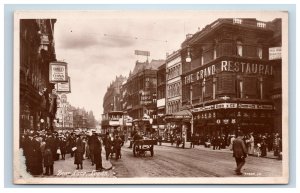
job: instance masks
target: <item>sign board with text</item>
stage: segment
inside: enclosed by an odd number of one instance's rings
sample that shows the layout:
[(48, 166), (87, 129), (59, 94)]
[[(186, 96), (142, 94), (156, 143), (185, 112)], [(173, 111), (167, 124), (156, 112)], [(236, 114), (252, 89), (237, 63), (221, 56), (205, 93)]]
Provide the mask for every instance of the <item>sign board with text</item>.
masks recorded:
[(282, 47), (273, 47), (269, 48), (269, 60), (273, 60), (280, 59), (282, 58), (281, 53), (282, 53), (281, 48)]
[(56, 84), (57, 90), (57, 92), (62, 93), (71, 93), (71, 88), (70, 77), (68, 77), (68, 82), (59, 82)]
[(49, 65), (49, 81), (53, 83), (62, 82), (66, 82), (68, 81), (67, 64), (68, 63), (62, 62), (51, 62)]

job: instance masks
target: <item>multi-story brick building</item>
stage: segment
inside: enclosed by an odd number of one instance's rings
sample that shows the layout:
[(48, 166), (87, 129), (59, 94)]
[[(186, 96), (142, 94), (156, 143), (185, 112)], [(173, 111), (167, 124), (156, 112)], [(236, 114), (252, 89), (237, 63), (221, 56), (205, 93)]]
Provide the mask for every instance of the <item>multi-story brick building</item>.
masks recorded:
[(119, 121), (122, 119), (123, 103), (123, 97), (121, 91), (122, 85), (125, 80), (126, 82), (126, 77), (121, 76), (117, 76), (115, 80), (111, 83), (109, 87), (108, 87), (103, 100), (103, 111), (101, 124), (103, 132), (107, 132), (110, 127), (118, 127), (122, 125), (123, 124)]
[(158, 129), (159, 133), (159, 135), (163, 135), (165, 130), (165, 123), (164, 119), (166, 112), (166, 63), (165, 63), (158, 67), (157, 74), (157, 116), (155, 117), (157, 120), (157, 125), (158, 126), (154, 125), (155, 129)]
[(125, 98), (123, 99), (127, 101), (126, 108), (127, 114), (134, 119), (134, 127), (138, 129), (145, 131), (143, 132), (148, 132), (152, 129), (150, 124), (156, 125), (156, 111), (157, 105), (156, 107), (157, 71), (158, 67), (162, 65), (166, 61), (162, 60), (152, 60), (149, 64), (148, 60), (145, 62), (138, 62), (137, 60), (135, 67), (133, 71), (129, 76), (124, 86), (126, 87), (126, 94)]
[(182, 66), (180, 50), (179, 50), (167, 56), (166, 63), (166, 114), (167, 114), (165, 118), (166, 122), (166, 128), (165, 135), (169, 137), (166, 138), (169, 139), (170, 138), (170, 134), (177, 134), (181, 133), (182, 135), (181, 125), (182, 121), (185, 120), (189, 121), (188, 119), (181, 119), (180, 113), (181, 114), (187, 113), (185, 112), (179, 112), (182, 111), (182, 84), (181, 78), (182, 70)]
[(56, 60), (53, 35), (54, 25), (56, 21), (55, 19), (21, 19), (20, 22), (20, 133), (22, 133), (28, 129), (36, 129), (34, 130), (43, 129), (53, 129), (52, 124), (55, 117), (56, 109), (56, 95), (52, 93), (52, 89), (54, 89), (54, 84), (49, 83), (49, 63)]
[(274, 131), (274, 102), (271, 98), (273, 89), (275, 83), (277, 85), (276, 89), (281, 92), (280, 78), (278, 76), (281, 72), (281, 61), (277, 61), (269, 60), (269, 48), (278, 45), (281, 40), (273, 39), (277, 32), (281, 38), (281, 33), (274, 30), (275, 25), (281, 25), (281, 22), (277, 20), (272, 22), (262, 22), (255, 19), (219, 19), (214, 22), (195, 34), (188, 37), (182, 44), (181, 56), (182, 58), (182, 105), (188, 107), (193, 113), (191, 120), (192, 125), (188, 124), (187, 138), (190, 138), (191, 133), (197, 133), (202, 136), (207, 135), (230, 134), (239, 129), (248, 132), (262, 133)]

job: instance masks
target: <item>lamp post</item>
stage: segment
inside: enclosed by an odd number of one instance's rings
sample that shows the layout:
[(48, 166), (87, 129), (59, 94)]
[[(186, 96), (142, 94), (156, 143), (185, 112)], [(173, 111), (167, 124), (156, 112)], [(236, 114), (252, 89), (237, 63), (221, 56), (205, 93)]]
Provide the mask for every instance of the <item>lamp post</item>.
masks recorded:
[(194, 123), (193, 124), (194, 120), (194, 119), (192, 111), (193, 107), (193, 101), (192, 103), (193, 97), (192, 93), (193, 94), (192, 90), (193, 92), (192, 83), (190, 86), (190, 98), (191, 112), (191, 134), (195, 133), (194, 132), (194, 127), (193, 129)]

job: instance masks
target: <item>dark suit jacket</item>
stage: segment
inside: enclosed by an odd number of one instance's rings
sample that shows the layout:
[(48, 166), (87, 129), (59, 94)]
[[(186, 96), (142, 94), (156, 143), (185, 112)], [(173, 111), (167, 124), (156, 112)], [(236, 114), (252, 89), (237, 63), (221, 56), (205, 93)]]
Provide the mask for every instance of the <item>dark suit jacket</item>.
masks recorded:
[(241, 138), (237, 137), (239, 138), (236, 138), (233, 142), (233, 157), (239, 158), (244, 157), (248, 156), (247, 155), (247, 149), (244, 142)]

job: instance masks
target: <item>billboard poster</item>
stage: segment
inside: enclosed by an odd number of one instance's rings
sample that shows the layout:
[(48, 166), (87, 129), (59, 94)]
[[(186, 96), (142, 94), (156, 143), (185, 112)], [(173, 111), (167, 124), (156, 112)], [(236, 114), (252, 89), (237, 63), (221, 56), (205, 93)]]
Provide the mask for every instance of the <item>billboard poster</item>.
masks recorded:
[(66, 82), (68, 81), (67, 64), (68, 63), (62, 62), (51, 62), (49, 66), (49, 81), (52, 82)]
[(57, 92), (60, 93), (71, 93), (71, 88), (70, 77), (68, 77), (68, 82), (59, 82), (56, 84)]

